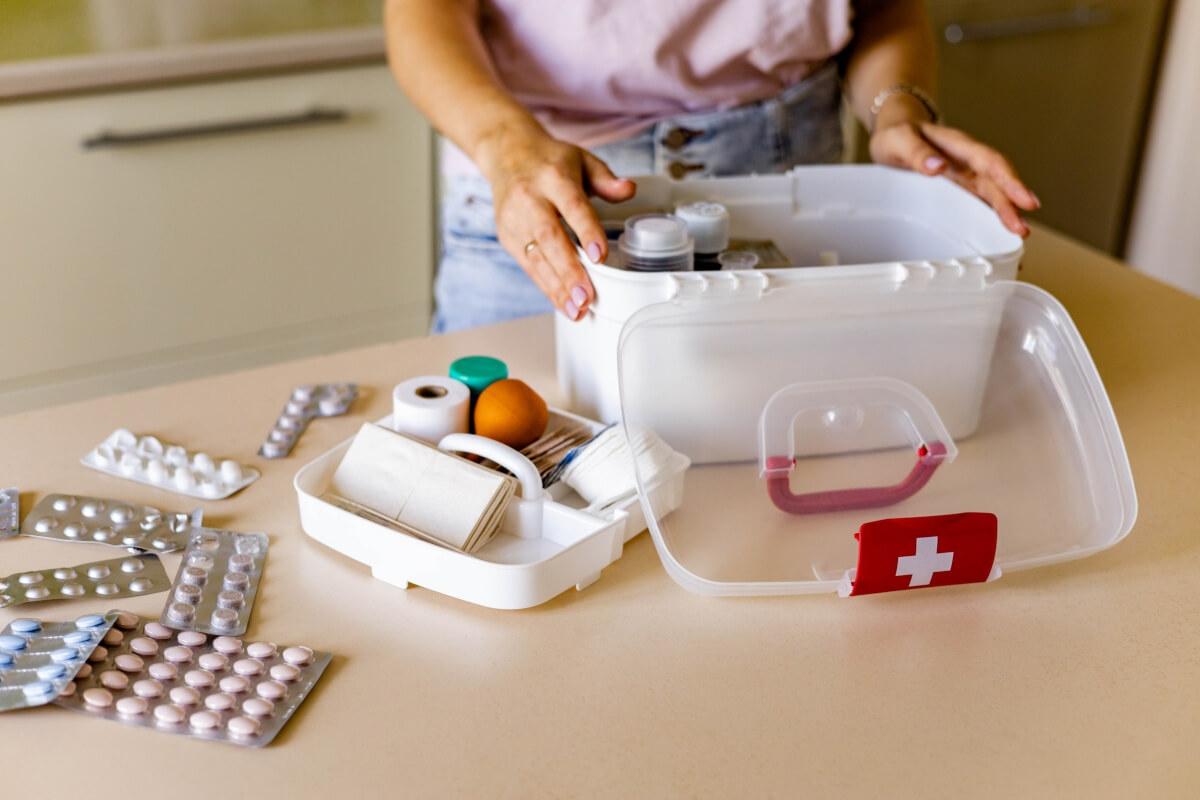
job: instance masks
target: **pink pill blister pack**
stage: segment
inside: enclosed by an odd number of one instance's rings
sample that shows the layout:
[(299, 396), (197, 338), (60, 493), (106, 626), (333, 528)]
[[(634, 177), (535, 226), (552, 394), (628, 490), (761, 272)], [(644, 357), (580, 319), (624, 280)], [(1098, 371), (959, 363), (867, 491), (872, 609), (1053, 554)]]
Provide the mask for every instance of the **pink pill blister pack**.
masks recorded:
[(118, 617), (115, 611), (106, 615), (88, 614), (69, 622), (46, 622), (32, 618), (14, 619), (0, 634), (0, 712), (45, 705), (70, 686), (80, 672), (89, 670), (86, 660), (94, 655), (104, 637), (108, 635)]
[(100, 598), (110, 599), (149, 594), (166, 591), (171, 583), (158, 557), (153, 552), (121, 558), (86, 563), (73, 566), (21, 572), (0, 578), (0, 608), (42, 601)]
[(19, 513), (19, 490), (15, 488), (0, 489), (0, 538), (5, 538), (19, 534), (20, 530)]
[(201, 524), (202, 511), (197, 509), (190, 513), (168, 512), (149, 506), (140, 506), (113, 499), (60, 494), (50, 494), (42, 499), (26, 517), (22, 525), (22, 535), (68, 541), (83, 541), (122, 547), (130, 550), (161, 553), (179, 550), (186, 546), (189, 531)]
[(265, 746), (275, 737), (315, 686), (332, 656), (305, 646), (281, 646), (264, 641), (247, 642), (231, 636), (210, 636), (194, 631), (173, 631), (160, 623), (122, 613), (112, 631), (73, 684), (63, 689), (56, 701), (58, 705), (99, 717), (164, 732), (252, 747)]
[(171, 589), (171, 594), (161, 614), (160, 623), (171, 628), (221, 634), (239, 635), (246, 630), (265, 564), (269, 543), (268, 537), (262, 533), (241, 533), (201, 528), (191, 533), (183, 559)]
[(204, 452), (191, 452), (179, 445), (164, 442), (153, 436), (139, 436), (122, 428), (115, 431), (80, 460), (82, 464), (110, 475), (200, 499), (224, 499), (243, 489), (261, 476), (258, 470), (229, 459), (219, 460)]

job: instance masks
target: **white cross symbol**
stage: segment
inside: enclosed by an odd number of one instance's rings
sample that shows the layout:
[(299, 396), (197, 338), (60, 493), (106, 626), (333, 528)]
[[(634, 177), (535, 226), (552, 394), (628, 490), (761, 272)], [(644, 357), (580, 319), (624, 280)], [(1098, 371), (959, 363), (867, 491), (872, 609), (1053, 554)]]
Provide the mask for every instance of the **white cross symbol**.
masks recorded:
[(930, 585), (934, 573), (949, 571), (952, 567), (954, 552), (938, 553), (938, 536), (917, 537), (915, 555), (898, 557), (896, 576), (911, 576), (909, 586), (910, 588)]

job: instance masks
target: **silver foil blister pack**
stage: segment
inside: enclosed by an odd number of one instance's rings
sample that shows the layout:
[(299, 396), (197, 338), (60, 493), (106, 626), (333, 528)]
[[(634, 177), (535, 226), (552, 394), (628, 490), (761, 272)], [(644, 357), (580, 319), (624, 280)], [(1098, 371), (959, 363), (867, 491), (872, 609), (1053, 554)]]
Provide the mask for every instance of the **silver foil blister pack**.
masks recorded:
[(295, 388), (274, 426), (259, 450), (259, 455), (269, 459), (283, 458), (290, 454), (296, 443), (314, 418), (340, 416), (347, 412), (359, 394), (357, 384), (351, 383), (329, 384), (303, 385)]
[(0, 608), (42, 601), (100, 598), (110, 599), (165, 592), (172, 584), (158, 556), (152, 553), (140, 553), (120, 558), (93, 562), (67, 567), (25, 571), (0, 578)]
[(200, 528), (191, 533), (185, 553), (160, 618), (162, 624), (175, 629), (200, 631), (217, 634), (239, 635), (245, 632), (262, 576), (269, 545), (268, 538), (264, 533), (246, 533)]
[(258, 748), (270, 742), (312, 690), (332, 657), (305, 646), (283, 646), (261, 641), (247, 643), (230, 635), (212, 636), (194, 631), (174, 631), (155, 621), (142, 619), (130, 626), (116, 629), (122, 639), (91, 664), (92, 670), (56, 699), (58, 705), (106, 719), (159, 731)]
[(22, 535), (69, 541), (85, 541), (127, 548), (132, 551), (164, 553), (181, 549), (186, 546), (189, 533), (201, 524), (203, 510), (197, 509), (189, 514), (164, 511), (154, 507), (137, 505), (113, 499), (60, 494), (52, 494), (43, 498), (26, 517), (22, 525)]
[(0, 711), (39, 706), (51, 702), (60, 693), (72, 688), (71, 684), (80, 672), (88, 672), (87, 660), (94, 655), (104, 637), (108, 635), (118, 617), (117, 611), (105, 615), (87, 614), (69, 622), (46, 622), (33, 618), (15, 619), (0, 632)]
[(19, 499), (19, 490), (15, 488), (0, 489), (0, 538), (6, 538), (20, 534)]

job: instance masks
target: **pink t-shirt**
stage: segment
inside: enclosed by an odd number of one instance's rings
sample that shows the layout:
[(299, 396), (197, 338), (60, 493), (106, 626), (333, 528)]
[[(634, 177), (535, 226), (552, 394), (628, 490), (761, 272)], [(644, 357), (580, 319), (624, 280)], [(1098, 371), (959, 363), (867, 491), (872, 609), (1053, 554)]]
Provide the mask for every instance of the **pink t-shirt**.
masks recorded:
[(557, 136), (587, 147), (629, 136), (657, 121), (681, 113), (724, 109), (769, 97), (806, 77), (846, 46), (851, 37), (851, 0), (481, 0), (481, 29), (501, 82)]

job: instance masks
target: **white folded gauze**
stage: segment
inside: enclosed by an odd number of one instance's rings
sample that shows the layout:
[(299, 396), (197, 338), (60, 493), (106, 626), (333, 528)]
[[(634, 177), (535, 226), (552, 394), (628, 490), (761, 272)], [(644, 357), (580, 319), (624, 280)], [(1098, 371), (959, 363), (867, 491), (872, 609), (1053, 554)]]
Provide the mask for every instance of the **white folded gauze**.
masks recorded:
[(350, 506), (351, 510), (405, 532), (468, 553), (476, 551), (493, 536), (518, 485), (515, 478), (486, 468), (414, 438), (368, 423), (363, 425), (333, 476), (328, 494)]
[(561, 479), (594, 508), (603, 508), (617, 501), (636, 494), (637, 486), (634, 468), (634, 457), (644, 484), (652, 484), (667, 467), (676, 452), (652, 431), (642, 428), (632, 428), (629, 437), (632, 441), (632, 451), (624, 429), (618, 425), (605, 431), (583, 448), (562, 473)]

